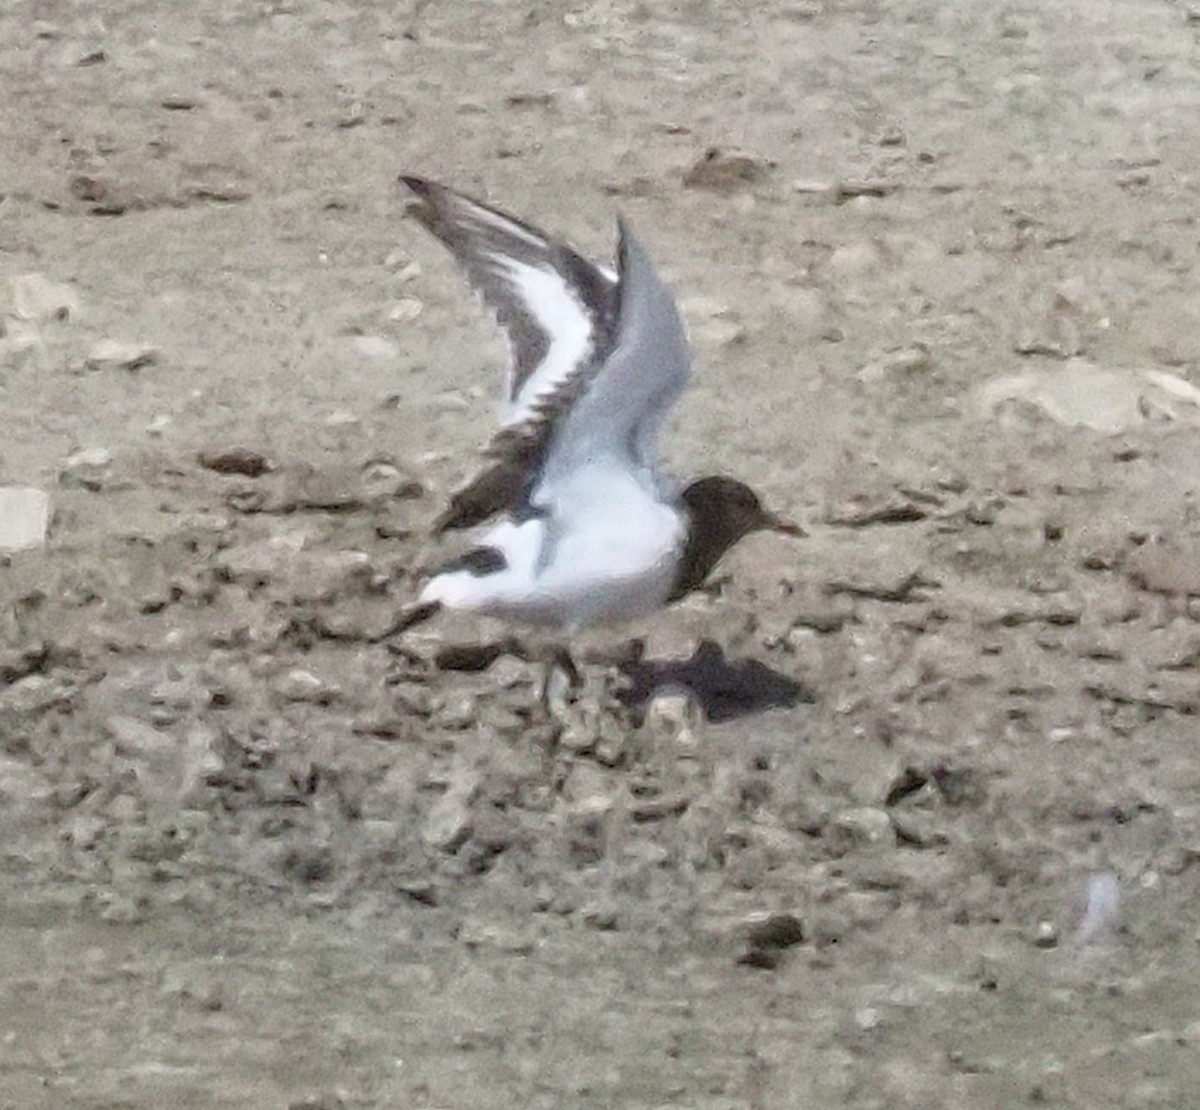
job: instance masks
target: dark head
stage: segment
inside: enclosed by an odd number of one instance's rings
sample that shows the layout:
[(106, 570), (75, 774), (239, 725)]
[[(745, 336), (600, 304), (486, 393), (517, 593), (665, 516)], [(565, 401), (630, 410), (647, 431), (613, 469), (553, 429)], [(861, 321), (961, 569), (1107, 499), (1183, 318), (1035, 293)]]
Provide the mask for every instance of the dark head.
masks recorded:
[(742, 482), (723, 476), (710, 476), (692, 483), (683, 490), (681, 498), (689, 519), (689, 531), (677, 581), (671, 597), (675, 599), (700, 586), (726, 551), (747, 535), (756, 531), (769, 530), (792, 536), (806, 535), (800, 527), (767, 510), (753, 491)]
[(803, 530), (766, 509), (752, 489), (740, 481), (722, 476), (711, 476), (696, 481), (687, 486), (682, 493), (682, 500), (694, 528), (703, 528), (711, 532), (730, 535), (729, 546), (754, 531), (769, 530), (791, 535), (804, 535)]

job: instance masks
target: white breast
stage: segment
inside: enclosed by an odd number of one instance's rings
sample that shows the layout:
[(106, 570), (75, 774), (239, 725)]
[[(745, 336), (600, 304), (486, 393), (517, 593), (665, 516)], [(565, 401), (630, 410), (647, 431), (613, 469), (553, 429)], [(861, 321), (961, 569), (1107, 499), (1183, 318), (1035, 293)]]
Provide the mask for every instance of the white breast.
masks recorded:
[(530, 624), (552, 626), (573, 632), (587, 626), (621, 622), (653, 611), (664, 603), (674, 581), (685, 533), (685, 519), (672, 507), (651, 494), (631, 473), (581, 469), (572, 476), (569, 488), (557, 489), (552, 515), (518, 524), (508, 521), (489, 532), (481, 542), (501, 549), (508, 565), (503, 571), (478, 577), (462, 570), (439, 576), (429, 583), (420, 600)]

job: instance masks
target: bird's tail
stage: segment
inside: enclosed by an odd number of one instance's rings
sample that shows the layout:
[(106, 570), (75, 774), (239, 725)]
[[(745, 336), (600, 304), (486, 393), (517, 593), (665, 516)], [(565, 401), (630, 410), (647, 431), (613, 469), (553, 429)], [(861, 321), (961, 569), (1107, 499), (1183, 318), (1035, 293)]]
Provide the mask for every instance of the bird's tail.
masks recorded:
[(438, 613), (443, 607), (440, 601), (416, 602), (401, 609), (386, 630), (380, 635), (379, 639), (388, 639), (430, 619)]

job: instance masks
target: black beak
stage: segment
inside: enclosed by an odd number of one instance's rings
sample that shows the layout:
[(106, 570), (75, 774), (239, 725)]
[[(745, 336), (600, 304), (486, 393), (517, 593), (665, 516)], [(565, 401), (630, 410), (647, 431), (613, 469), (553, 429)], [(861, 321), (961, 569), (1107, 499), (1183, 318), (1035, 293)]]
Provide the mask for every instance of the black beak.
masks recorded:
[(763, 529), (798, 538), (808, 536), (807, 532), (797, 524), (768, 511), (765, 515), (761, 526)]

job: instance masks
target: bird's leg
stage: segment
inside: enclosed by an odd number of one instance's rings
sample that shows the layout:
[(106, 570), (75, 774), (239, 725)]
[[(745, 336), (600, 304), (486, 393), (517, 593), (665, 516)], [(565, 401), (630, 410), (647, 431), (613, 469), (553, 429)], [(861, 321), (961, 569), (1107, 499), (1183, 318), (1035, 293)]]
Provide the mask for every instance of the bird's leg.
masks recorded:
[(570, 694), (583, 686), (583, 677), (567, 649), (557, 645), (548, 650), (542, 661), (542, 673), (537, 687), (539, 705), (546, 717), (551, 720), (561, 719), (562, 714), (556, 711), (556, 707), (564, 707)]
[(568, 649), (560, 645), (553, 649), (552, 665), (556, 667), (567, 678), (568, 688), (572, 691), (579, 690), (584, 684), (584, 679)]
[(548, 721), (553, 719), (551, 704), (551, 688), (555, 666), (551, 660), (547, 659), (541, 661), (539, 676), (536, 683), (537, 703), (543, 718)]

